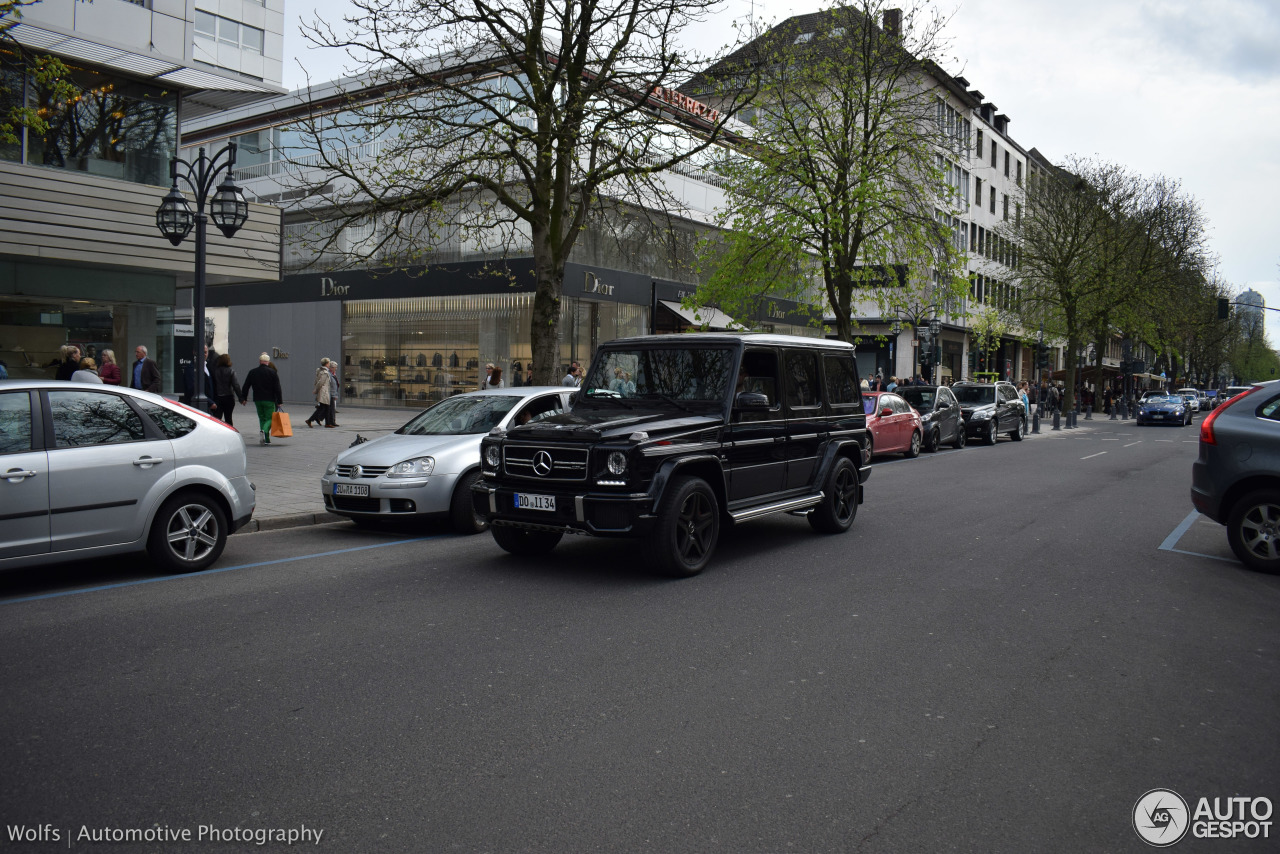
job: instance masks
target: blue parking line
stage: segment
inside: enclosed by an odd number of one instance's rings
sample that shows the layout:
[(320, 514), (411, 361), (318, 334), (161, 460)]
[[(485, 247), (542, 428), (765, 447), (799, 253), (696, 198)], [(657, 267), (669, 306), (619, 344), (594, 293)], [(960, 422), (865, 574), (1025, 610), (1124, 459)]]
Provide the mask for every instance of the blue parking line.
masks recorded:
[(0, 605), (20, 603), (109, 590), (123, 587), (134, 586), (178, 579), (192, 578), (226, 572), (348, 553), (440, 538), (443, 534), (362, 546), (325, 552), (247, 564), (210, 569), (204, 571), (151, 578), (100, 586), (18, 598), (0, 601)]

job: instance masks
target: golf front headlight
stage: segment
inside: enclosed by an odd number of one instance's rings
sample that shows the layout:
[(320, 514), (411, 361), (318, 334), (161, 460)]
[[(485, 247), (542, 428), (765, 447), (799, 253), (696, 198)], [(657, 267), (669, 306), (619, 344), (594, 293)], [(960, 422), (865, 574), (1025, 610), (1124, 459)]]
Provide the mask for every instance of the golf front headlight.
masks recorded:
[(422, 457), (404, 461), (392, 466), (387, 475), (394, 477), (425, 476), (433, 473), (435, 462), (432, 457)]
[(325, 475), (331, 475), (336, 473), (337, 467), (337, 462), (338, 458), (336, 455), (328, 464), (325, 470)]

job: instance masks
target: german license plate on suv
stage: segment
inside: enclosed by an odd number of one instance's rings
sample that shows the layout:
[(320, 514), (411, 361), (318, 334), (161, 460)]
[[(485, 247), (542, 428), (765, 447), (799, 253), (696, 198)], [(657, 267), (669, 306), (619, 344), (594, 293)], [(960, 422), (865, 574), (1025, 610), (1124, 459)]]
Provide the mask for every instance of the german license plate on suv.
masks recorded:
[(516, 509), (523, 509), (549, 511), (554, 512), (556, 509), (555, 496), (551, 495), (528, 494), (524, 493), (515, 493), (515, 505)]
[(338, 496), (348, 496), (369, 497), (369, 485), (365, 484), (342, 484), (340, 483), (333, 486), (333, 495)]

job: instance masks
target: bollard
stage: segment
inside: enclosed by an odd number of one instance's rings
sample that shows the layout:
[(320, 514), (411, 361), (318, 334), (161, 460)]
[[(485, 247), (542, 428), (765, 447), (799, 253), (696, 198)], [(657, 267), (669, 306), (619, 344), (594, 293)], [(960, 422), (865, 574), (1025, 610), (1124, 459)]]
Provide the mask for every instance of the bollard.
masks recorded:
[(1092, 405), (1085, 408), (1085, 421), (1092, 420)]
[(1052, 431), (1058, 431), (1062, 429), (1060, 421), (1060, 412), (1055, 408), (1053, 412), (1052, 425)]
[(1038, 405), (1033, 413), (1032, 420), (1032, 428), (1031, 432), (1034, 434), (1040, 434), (1040, 429), (1039, 408)]
[(1113, 402), (1110, 406), (1110, 418), (1107, 420), (1118, 420), (1118, 409), (1119, 407), (1118, 402)]

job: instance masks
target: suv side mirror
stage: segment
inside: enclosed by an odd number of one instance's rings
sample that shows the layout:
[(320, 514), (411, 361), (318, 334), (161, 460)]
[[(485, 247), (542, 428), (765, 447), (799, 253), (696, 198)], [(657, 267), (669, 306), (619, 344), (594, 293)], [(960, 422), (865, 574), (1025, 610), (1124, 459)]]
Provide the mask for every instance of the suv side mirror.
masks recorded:
[(770, 409), (768, 397), (765, 394), (754, 392), (741, 392), (736, 395), (733, 408), (741, 410), (766, 410)]

